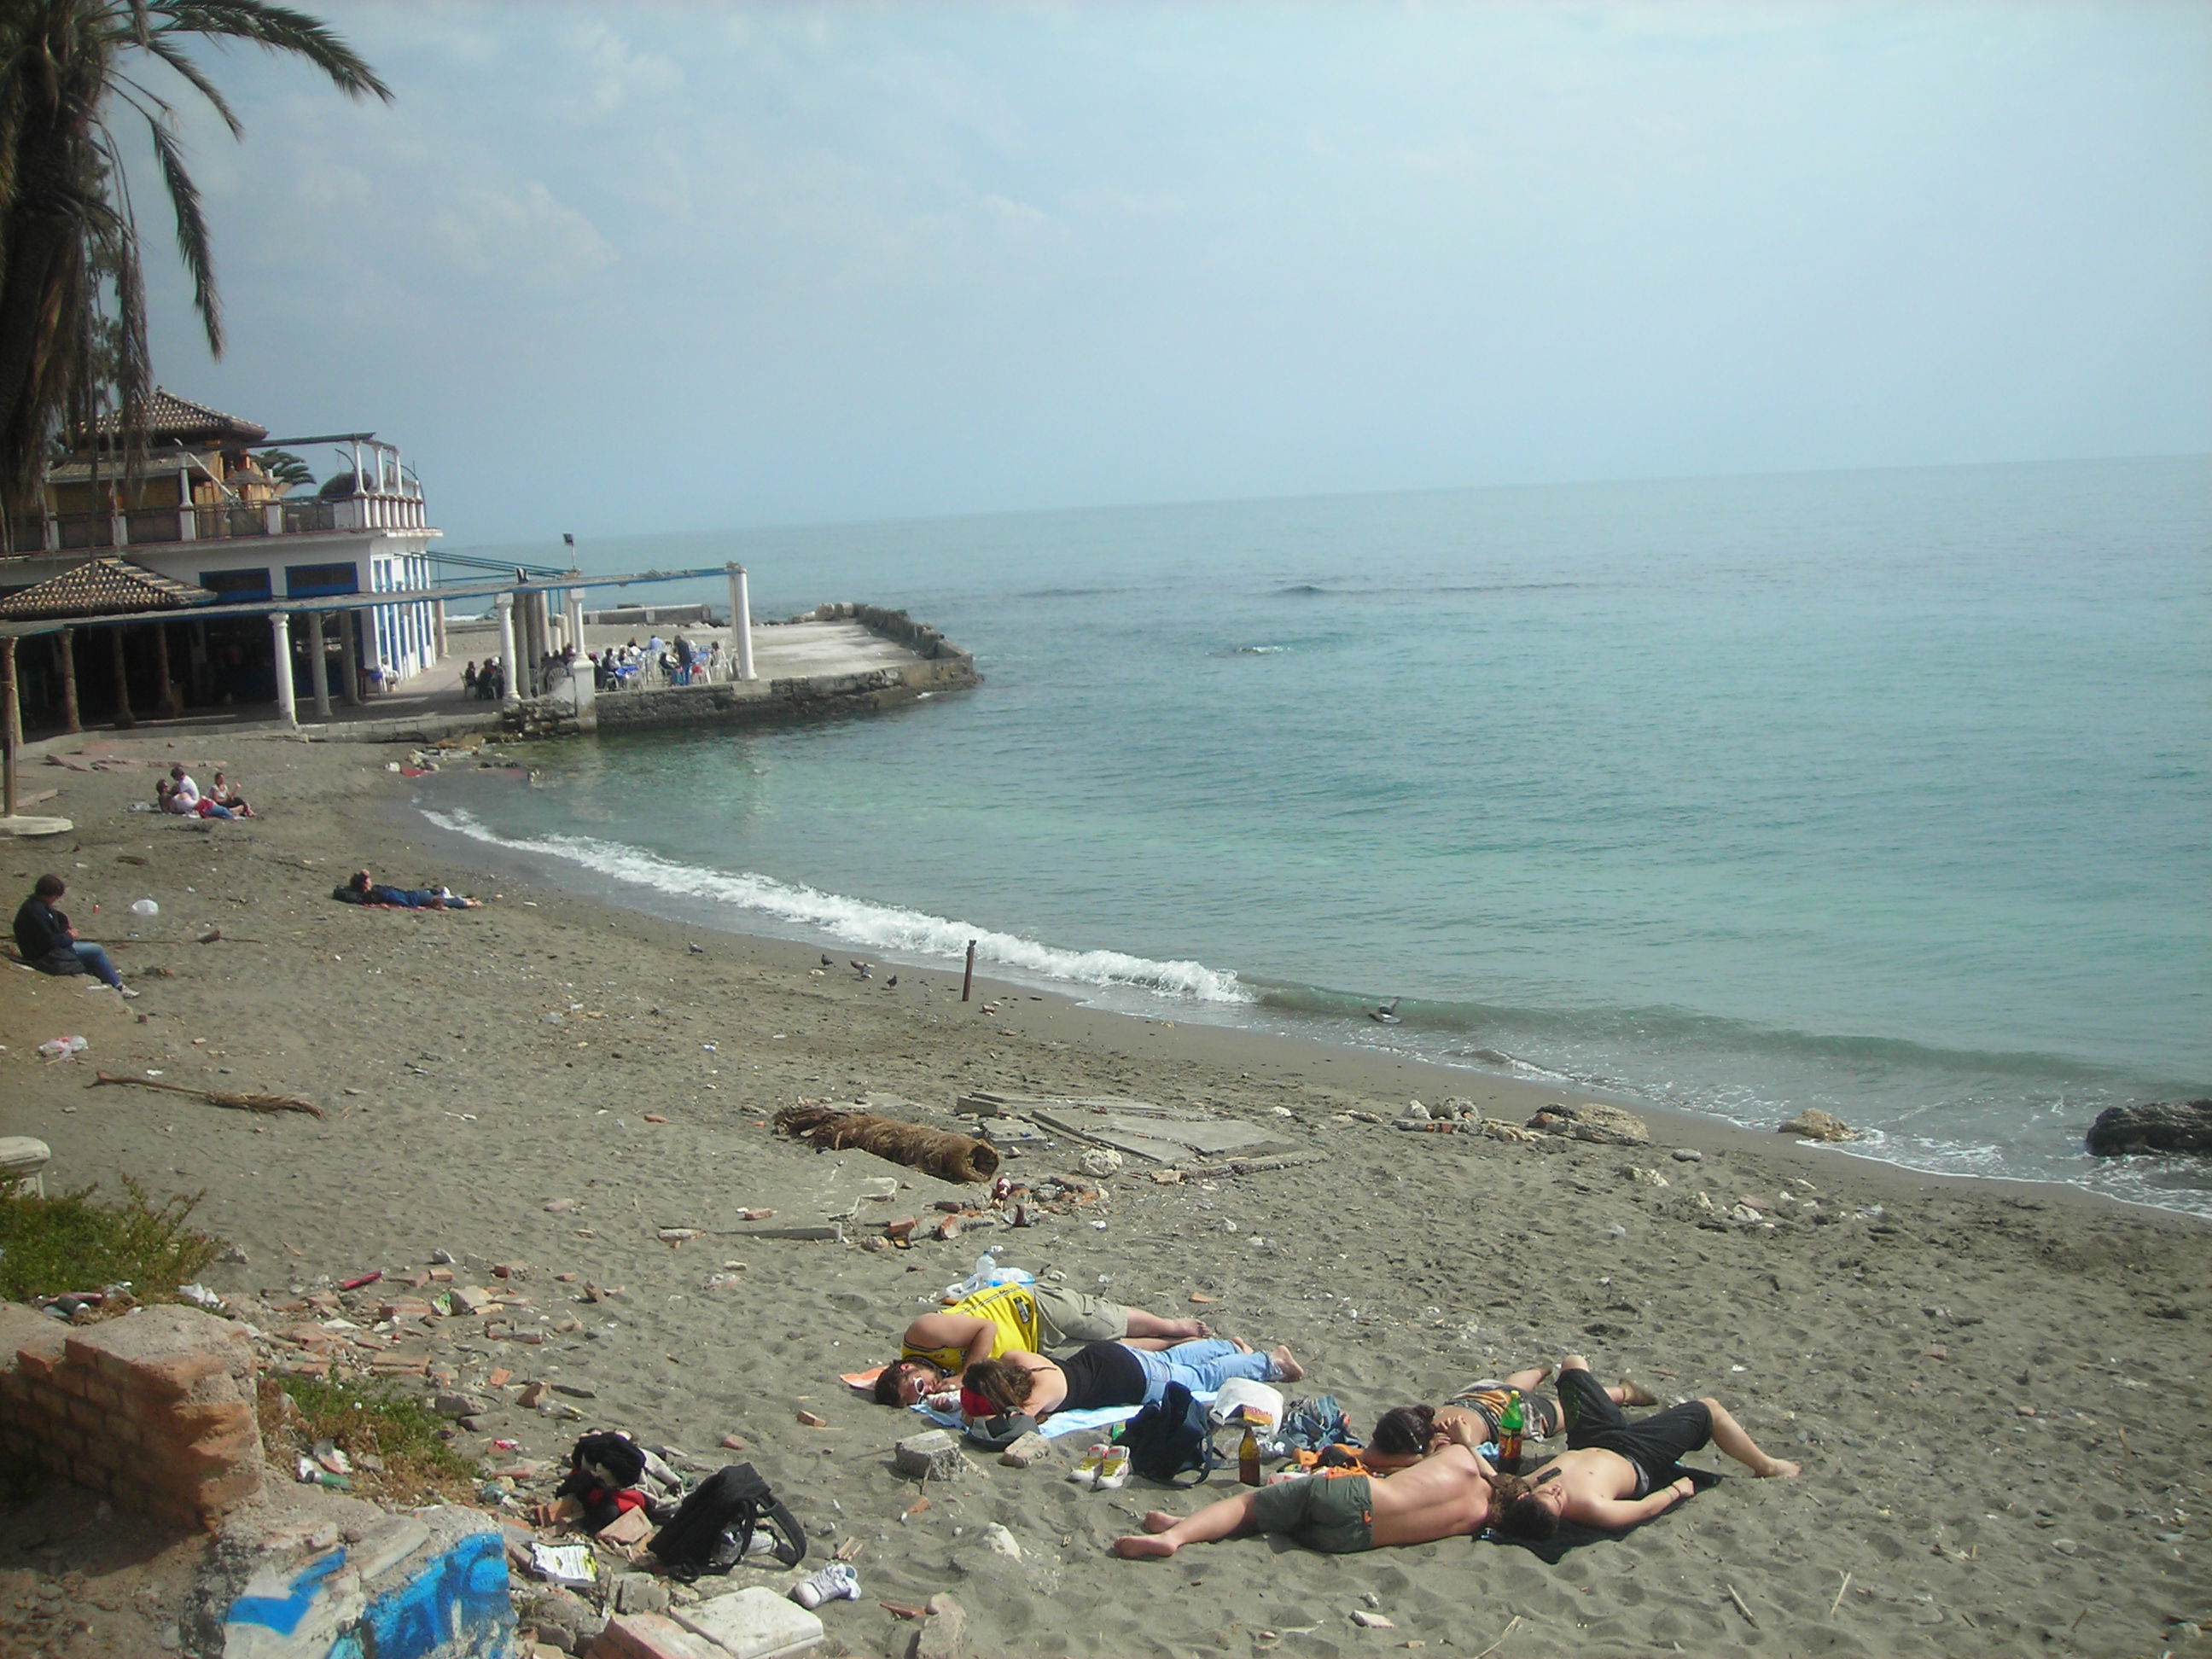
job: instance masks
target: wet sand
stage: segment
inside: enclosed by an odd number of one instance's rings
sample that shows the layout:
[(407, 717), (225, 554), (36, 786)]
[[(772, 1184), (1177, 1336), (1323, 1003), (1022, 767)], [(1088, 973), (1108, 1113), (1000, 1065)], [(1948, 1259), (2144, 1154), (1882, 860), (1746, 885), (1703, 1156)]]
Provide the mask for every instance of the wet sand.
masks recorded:
[[(87, 738), (118, 770), (32, 769), (78, 829), (58, 842), (0, 843), (13, 903), (46, 869), (63, 875), (81, 933), (113, 940), (135, 1003), (9, 969), (0, 977), (0, 1128), (53, 1145), (52, 1182), (206, 1193), (198, 1219), (246, 1251), (209, 1279), (267, 1309), (325, 1279), (415, 1273), (447, 1250), (459, 1280), (525, 1285), (532, 1301), (507, 1316), (534, 1344), (442, 1321), (441, 1359), (495, 1402), (468, 1443), (520, 1438), (525, 1456), (557, 1458), (581, 1426), (620, 1425), (714, 1465), (731, 1433), (830, 1547), (855, 1538), (864, 1600), (823, 1608), (834, 1652), (883, 1653), (902, 1626), (878, 1601), (961, 1601), (975, 1655), (1335, 1654), (1412, 1646), (1498, 1656), (2212, 1652), (2175, 1620), (2212, 1615), (2207, 1534), (2212, 1228), (2057, 1189), (1923, 1177), (1814, 1147), (1652, 1113), (1650, 1148), (1396, 1133), (1406, 1101), (1460, 1097), (1517, 1125), (1557, 1091), (1347, 1049), (1100, 1012), (998, 985), (962, 1005), (957, 965), (861, 978), (811, 947), (676, 926), (432, 853), (408, 831), (398, 750), (249, 735), (200, 738)], [(971, 1088), (1200, 1105), (1260, 1122), (1313, 1162), (1261, 1173), (1164, 1186), (1133, 1169), (1028, 1229), (981, 1232), (1012, 1264), (1265, 1344), (1285, 1341), (1364, 1430), (1382, 1409), (1572, 1349), (1663, 1395), (1720, 1397), (1770, 1452), (1805, 1464), (1793, 1483), (1734, 1478), (1635, 1533), (1544, 1562), (1522, 1549), (1461, 1540), (1340, 1558), (1255, 1539), (1194, 1547), (1168, 1563), (1115, 1560), (1105, 1547), (1152, 1508), (1181, 1512), (1220, 1491), (1086, 1492), (1062, 1478), (1072, 1454), (1019, 1471), (977, 1455), (921, 1510), (888, 1449), (920, 1421), (859, 1401), (836, 1377), (885, 1358), (902, 1325), (973, 1262), (980, 1231), (900, 1251), (737, 1236), (744, 1207), (800, 1225), (860, 1203), (849, 1241), (965, 1193), (860, 1153), (817, 1155), (774, 1137), (769, 1116), (796, 1101), (890, 1097), (902, 1115), (956, 1127), (955, 1099)], [(172, 756), (231, 771), (268, 817), (205, 829), (128, 811)], [(330, 1115), (259, 1117), (128, 1089), (83, 1089), (91, 1067), (308, 1097)], [(332, 902), (330, 888), (364, 862), (386, 878), (499, 895), (470, 915), (364, 911)], [(512, 1403), (526, 1381), (565, 1382), (585, 1421), (546, 1417)], [(1067, 1144), (1008, 1162), (1030, 1182), (1077, 1167)], [(89, 1039), (82, 1060), (46, 1066), (33, 1045), (68, 1031)], [(908, 1182), (891, 1203), (860, 1200), (863, 1176)]]

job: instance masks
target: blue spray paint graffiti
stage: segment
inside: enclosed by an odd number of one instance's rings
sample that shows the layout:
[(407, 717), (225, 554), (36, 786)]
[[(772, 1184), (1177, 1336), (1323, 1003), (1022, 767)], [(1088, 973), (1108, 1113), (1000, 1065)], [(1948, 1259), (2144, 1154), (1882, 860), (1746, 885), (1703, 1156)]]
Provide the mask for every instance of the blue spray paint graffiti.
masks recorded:
[(417, 1567), (407, 1582), (370, 1602), (356, 1626), (342, 1634), (329, 1651), (329, 1659), (501, 1659), (511, 1651), (514, 1626), (502, 1540), (497, 1533), (477, 1533), (459, 1540), (441, 1556)]
[(231, 1624), (263, 1626), (283, 1637), (292, 1636), (320, 1593), (323, 1582), (345, 1564), (346, 1552), (343, 1547), (308, 1565), (291, 1580), (285, 1597), (241, 1595), (232, 1605), (227, 1621)]

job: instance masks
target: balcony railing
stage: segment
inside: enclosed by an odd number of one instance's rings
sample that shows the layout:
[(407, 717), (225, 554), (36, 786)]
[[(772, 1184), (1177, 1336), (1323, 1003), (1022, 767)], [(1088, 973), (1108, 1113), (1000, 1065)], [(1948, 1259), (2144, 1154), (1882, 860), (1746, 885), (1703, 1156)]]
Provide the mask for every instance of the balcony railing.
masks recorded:
[(6, 526), (7, 552), (15, 554), (238, 539), (378, 529), (422, 529), (428, 525), (420, 495), (366, 495), (332, 501), (313, 497), (261, 504), (131, 508), (118, 513), (86, 512), (15, 517)]

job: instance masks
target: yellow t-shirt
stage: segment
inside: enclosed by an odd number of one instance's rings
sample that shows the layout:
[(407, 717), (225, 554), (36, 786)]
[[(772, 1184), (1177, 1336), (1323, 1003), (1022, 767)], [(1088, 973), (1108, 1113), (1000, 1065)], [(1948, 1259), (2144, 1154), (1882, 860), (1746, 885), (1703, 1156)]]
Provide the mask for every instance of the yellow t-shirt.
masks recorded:
[[(984, 1318), (995, 1327), (989, 1358), (997, 1358), (1011, 1350), (1036, 1351), (1039, 1344), (1039, 1326), (1034, 1291), (1030, 1286), (1009, 1283), (979, 1291), (951, 1304), (946, 1311)], [(967, 1348), (963, 1346), (930, 1350), (904, 1345), (901, 1358), (925, 1359), (949, 1374), (957, 1374), (967, 1363)]]

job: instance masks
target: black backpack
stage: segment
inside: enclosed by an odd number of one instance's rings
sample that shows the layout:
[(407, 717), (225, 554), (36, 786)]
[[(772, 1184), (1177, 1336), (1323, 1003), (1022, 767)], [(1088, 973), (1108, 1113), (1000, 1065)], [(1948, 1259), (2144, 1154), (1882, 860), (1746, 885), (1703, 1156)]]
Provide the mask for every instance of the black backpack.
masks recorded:
[[(1186, 1385), (1172, 1381), (1166, 1383), (1161, 1401), (1146, 1406), (1123, 1426), (1116, 1442), (1129, 1456), (1132, 1471), (1140, 1477), (1174, 1485), (1202, 1483), (1223, 1459), (1212, 1443), (1204, 1406), (1194, 1401)], [(1182, 1483), (1178, 1477), (1195, 1470), (1198, 1480)]]
[(782, 1567), (796, 1566), (805, 1557), (807, 1546), (803, 1528), (750, 1462), (726, 1467), (689, 1494), (669, 1522), (647, 1546), (672, 1577), (688, 1580), (704, 1573), (723, 1573), (745, 1558), (757, 1529), (765, 1524), (774, 1541), (774, 1558)]

